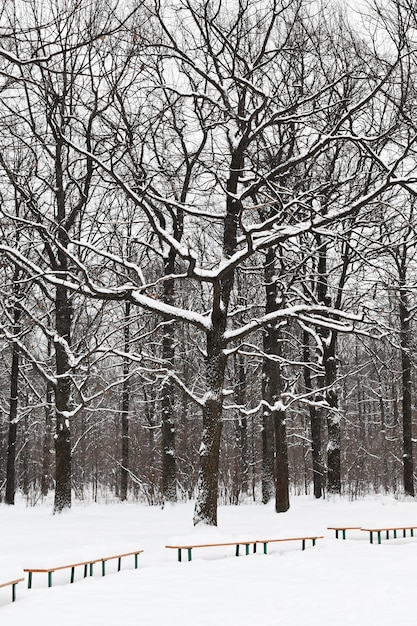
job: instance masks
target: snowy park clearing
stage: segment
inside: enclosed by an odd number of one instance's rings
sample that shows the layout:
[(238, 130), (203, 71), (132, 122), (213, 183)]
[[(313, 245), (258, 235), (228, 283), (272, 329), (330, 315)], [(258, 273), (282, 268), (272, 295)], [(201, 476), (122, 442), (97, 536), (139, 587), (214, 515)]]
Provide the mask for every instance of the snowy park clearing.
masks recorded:
[[(70, 584), (68, 572), (56, 570), (52, 589), (48, 587), (47, 576), (36, 576), (30, 590), (26, 579), (16, 587), (16, 602), (11, 603), (11, 587), (0, 588), (0, 622), (2, 626), (33, 624), (71, 626), (88, 624), (162, 626), (167, 623), (180, 626), (237, 626), (286, 624), (290, 626), (365, 625), (414, 626), (416, 621), (414, 595), (417, 582), (417, 537), (398, 535), (371, 545), (368, 534), (358, 528), (400, 527), (417, 522), (417, 504), (414, 500), (398, 501), (388, 497), (370, 497), (353, 502), (343, 499), (316, 501), (309, 497), (294, 497), (289, 513), (277, 515), (272, 505), (247, 504), (236, 507), (219, 507), (219, 528), (192, 528), (193, 503), (158, 508), (135, 504), (75, 504), (71, 511), (53, 517), (50, 504), (28, 508), (22, 502), (13, 507), (1, 506), (0, 583), (19, 578), (32, 563), (49, 568), (55, 563), (82, 561), (97, 553), (114, 554), (143, 549), (137, 570), (129, 559), (124, 559), (119, 573), (117, 563), (108, 563), (105, 578), (97, 567), (93, 576), (84, 578), (82, 568), (75, 573), (74, 584)], [(175, 551), (166, 549), (165, 545), (232, 542), (251, 537), (300, 537), (323, 534), (325, 538), (302, 551), (296, 542), (269, 544), (267, 556), (261, 551), (237, 557), (228, 546), (203, 548), (194, 554), (191, 562), (178, 563)], [(328, 527), (351, 528), (344, 540)]]

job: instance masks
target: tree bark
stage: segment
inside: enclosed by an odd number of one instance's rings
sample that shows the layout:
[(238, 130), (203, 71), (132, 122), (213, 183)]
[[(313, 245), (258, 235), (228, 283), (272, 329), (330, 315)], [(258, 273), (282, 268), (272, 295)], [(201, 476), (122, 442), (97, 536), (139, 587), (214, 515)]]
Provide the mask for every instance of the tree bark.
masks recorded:
[(68, 414), (71, 404), (71, 383), (69, 374), (70, 370), (69, 356), (64, 342), (70, 347), (71, 307), (68, 293), (66, 288), (59, 285), (56, 289), (56, 324), (57, 338), (55, 342), (55, 353), (57, 380), (55, 391), (56, 421), (55, 448), (56, 463), (55, 474), (55, 489), (54, 514), (71, 507), (71, 460), (70, 423)]
[[(217, 526), (217, 510), (220, 446), (222, 427), (223, 387), (226, 359), (223, 349), (222, 336), (226, 319), (219, 319), (218, 323), (213, 322), (213, 330), (207, 334), (207, 348), (206, 371), (207, 389), (206, 400), (203, 410), (203, 431), (199, 455), (200, 459), (200, 465), (197, 489), (197, 497), (194, 514), (194, 525), (201, 523)], [(219, 312), (220, 317), (224, 317), (224, 312)]]
[(330, 493), (337, 494), (341, 494), (341, 446), (340, 415), (338, 409), (338, 399), (337, 394), (333, 387), (337, 376), (336, 353), (336, 345), (337, 337), (336, 333), (332, 332), (330, 340), (325, 348), (325, 381), (327, 388), (325, 397), (329, 408), (327, 420), (328, 437), (327, 456), (327, 488)]
[[(5, 504), (14, 505), (16, 484), (16, 454), (17, 432), (18, 406), (19, 376), (20, 362), (20, 354), (18, 344), (12, 343), (12, 357), (10, 387), (9, 422), (7, 457)], [(21, 319), (21, 309), (16, 301), (13, 310), (13, 333), (15, 336), (19, 335), (21, 328), (20, 317)], [(18, 289), (16, 285), (19, 273), (16, 269), (14, 276), (14, 288), (15, 296), (18, 296)]]
[[(313, 472), (313, 489), (314, 497), (318, 499), (322, 497), (324, 492), (324, 468), (322, 454), (322, 417), (320, 411), (317, 411), (315, 406), (311, 403), (309, 407), (311, 438), (312, 468)], [(311, 359), (309, 345), (309, 334), (304, 329), (303, 334), (303, 348), (304, 378), (305, 388), (307, 393), (312, 393), (313, 387), (311, 377), (311, 370), (308, 364)]]
[(54, 391), (52, 385), (47, 381), (46, 390), (45, 421), (45, 429), (43, 441), (42, 473), (41, 482), (41, 492), (43, 497), (47, 496), (51, 483), (51, 460), (52, 438), (52, 434), (53, 396)]
[[(176, 464), (175, 445), (174, 390), (174, 386), (170, 378), (166, 377), (163, 383), (161, 393), (162, 421), (162, 493), (164, 501), (173, 502), (177, 502), (177, 471)], [(162, 343), (162, 358), (166, 367), (173, 370), (175, 351), (175, 324), (168, 318), (166, 318)], [(168, 304), (174, 304), (174, 281), (168, 279), (164, 284), (163, 301)], [(174, 261), (172, 260), (165, 269), (166, 274), (172, 273)]]
[[(122, 435), (121, 439), (122, 447), (121, 453), (120, 500), (124, 502), (127, 498), (129, 469), (129, 420), (130, 400), (131, 386), (129, 377), (130, 369), (130, 363), (129, 358), (125, 356), (123, 364), (123, 379), (121, 417)], [(124, 351), (126, 356), (130, 351), (130, 315), (131, 303), (125, 302), (124, 325)]]
[(404, 491), (406, 495), (414, 497), (415, 493), (414, 487), (413, 470), (412, 419), (412, 404), (411, 387), (412, 383), (410, 351), (411, 347), (410, 316), (407, 294), (405, 283), (406, 276), (404, 266), (400, 281), (400, 299), (399, 306), (401, 349), (401, 367), (402, 373), (401, 377), (402, 397), (402, 415), (403, 437), (403, 475)]
[[(267, 420), (268, 413), (272, 420), (273, 426), (275, 450), (275, 506), (276, 512), (285, 512), (290, 508), (289, 495), (289, 479), (288, 456), (285, 415), (285, 411), (282, 407), (281, 396), (283, 388), (280, 359), (282, 355), (282, 338), (276, 323), (265, 326), (263, 338), (263, 345), (265, 355), (263, 365), (263, 380), (262, 389), (264, 405), (264, 416)], [(267, 250), (264, 271), (266, 294), (266, 313), (271, 313), (277, 311), (281, 305), (281, 298), (277, 288), (275, 276), (275, 250), (271, 248)]]
[[(194, 525), (201, 523), (217, 526), (217, 508), (220, 446), (222, 427), (223, 393), (225, 373), (227, 358), (225, 349), (227, 345), (224, 338), (224, 334), (227, 326), (227, 318), (231, 292), (234, 284), (234, 270), (230, 269), (226, 275), (213, 283), (211, 327), (206, 333), (206, 397), (203, 409), (203, 430), (200, 451), (200, 463), (197, 490), (197, 497), (194, 513)], [(236, 250), (239, 219), (242, 207), (240, 202), (235, 199), (240, 175), (243, 169), (244, 160), (243, 155), (244, 149), (242, 145), (232, 154), (229, 178), (227, 182), (226, 214), (224, 222), (223, 243), (223, 253), (226, 258), (230, 258)]]

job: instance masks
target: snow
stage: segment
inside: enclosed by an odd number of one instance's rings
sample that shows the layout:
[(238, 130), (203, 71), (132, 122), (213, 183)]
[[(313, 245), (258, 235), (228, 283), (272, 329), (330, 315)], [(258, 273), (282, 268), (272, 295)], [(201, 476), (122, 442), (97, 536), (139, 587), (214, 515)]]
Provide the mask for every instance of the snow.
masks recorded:
[[(82, 568), (77, 568), (75, 584), (69, 584), (70, 570), (53, 573), (53, 588), (47, 589), (47, 574), (34, 573), (31, 591), (24, 582), (17, 586), (17, 602), (11, 603), (11, 587), (0, 589), (0, 618), (2, 626), (44, 625), (79, 626), (86, 624), (143, 626), (213, 626), (221, 623), (230, 626), (275, 626), (282, 623), (291, 626), (347, 625), (410, 626), (415, 624), (414, 592), (417, 580), (417, 537), (383, 540), (382, 545), (370, 545), (368, 533), (348, 530), (346, 540), (337, 539), (326, 527), (338, 525), (359, 526), (417, 524), (417, 502), (412, 500), (398, 501), (388, 497), (370, 497), (352, 502), (342, 498), (319, 501), (304, 496), (292, 498), (290, 512), (277, 515), (272, 505), (246, 504), (236, 507), (219, 507), (219, 528), (192, 527), (193, 503), (168, 505), (163, 508), (127, 503), (101, 505), (76, 503), (71, 511), (53, 517), (50, 506), (27, 507), (21, 502), (14, 507), (0, 506), (0, 582), (21, 576), (23, 567), (68, 563), (144, 548), (135, 571), (133, 556), (122, 559), (122, 572), (116, 573), (117, 561), (108, 562), (104, 579), (97, 563), (93, 577), (84, 578)], [(216, 540), (291, 537), (318, 533), (326, 537), (302, 551), (299, 542), (270, 544), (266, 556), (259, 545), (258, 553), (234, 557), (234, 546), (194, 549), (192, 562), (177, 562), (177, 551), (163, 546), (179, 542), (211, 543)]]

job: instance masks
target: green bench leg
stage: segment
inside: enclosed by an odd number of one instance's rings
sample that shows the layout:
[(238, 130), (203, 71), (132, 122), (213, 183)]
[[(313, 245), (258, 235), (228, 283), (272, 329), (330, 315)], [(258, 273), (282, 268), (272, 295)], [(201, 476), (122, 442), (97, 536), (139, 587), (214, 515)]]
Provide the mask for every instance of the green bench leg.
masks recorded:
[(178, 561), (181, 562), (182, 558), (182, 552), (181, 548), (178, 548)]
[(313, 548), (316, 544), (316, 538), (314, 538), (313, 537), (312, 542)]
[(103, 559), (102, 564), (102, 576), (105, 576), (105, 562)]
[(236, 544), (236, 549), (235, 554), (237, 558), (239, 555), (239, 548), (240, 548), (239, 544)]
[(135, 569), (139, 568), (138, 567), (138, 554), (136, 554), (134, 555)]
[(187, 551), (188, 549), (188, 561), (191, 561), (192, 559), (192, 548), (188, 548)]
[(387, 530), (386, 533), (386, 539), (389, 539), (389, 530)]
[(303, 538), (302, 543), (302, 550), (305, 550), (305, 541)]
[(74, 583), (74, 579), (75, 569), (73, 566), (71, 569), (71, 572), (70, 583)]
[(394, 529), (394, 539), (398, 538), (397, 537), (397, 531), (398, 530)]
[(16, 598), (16, 584), (15, 582), (12, 586), (12, 602), (15, 602)]
[(48, 587), (51, 587), (52, 585), (52, 572), (48, 572)]
[(265, 543), (267, 542), (263, 543), (263, 551), (266, 556), (267, 552), (267, 543)]
[(370, 543), (373, 544), (373, 533), (374, 532), (370, 531)]
[(410, 531), (410, 536), (413, 537), (414, 537), (414, 529), (411, 528)]
[(342, 534), (343, 541), (344, 540), (346, 540), (346, 529), (343, 529)]
[(257, 545), (256, 541), (253, 545), (253, 553), (255, 554), (257, 551)]
[(403, 536), (405, 539), (406, 535), (406, 529), (404, 529), (403, 532)]
[(381, 542), (381, 531), (378, 531), (378, 543), (380, 546)]
[(88, 568), (87, 564), (85, 564), (84, 567), (84, 578), (88, 577), (87, 576), (88, 571), (87, 567)]
[(32, 572), (28, 572), (28, 589), (31, 589), (32, 587)]
[(119, 572), (121, 569), (121, 557), (119, 557), (118, 560), (118, 566), (117, 571)]
[(93, 568), (94, 564), (92, 561), (89, 565), (89, 570), (90, 570), (89, 572), (90, 576), (93, 576)]

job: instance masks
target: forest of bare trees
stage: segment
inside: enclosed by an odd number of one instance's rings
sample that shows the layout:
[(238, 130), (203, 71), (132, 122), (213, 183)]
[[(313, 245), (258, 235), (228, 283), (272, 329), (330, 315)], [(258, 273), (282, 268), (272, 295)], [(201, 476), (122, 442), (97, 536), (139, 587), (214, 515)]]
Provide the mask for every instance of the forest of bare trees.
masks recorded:
[(375, 491), (414, 496), (413, 434), (415, 430), (417, 242), (416, 190), (417, 104), (417, 6), (414, 0), (370, 1), (357, 12), (343, 3), (302, 0), (153, 0), (122, 2), (113, 0), (19, 0), (3, 3), (0, 18), (0, 497), (10, 505), (22, 493), (31, 505), (53, 493), (55, 513), (70, 507), (72, 499), (139, 499), (155, 505), (195, 497), (194, 523), (216, 524), (218, 502), (237, 504), (244, 499), (274, 501), (277, 513), (289, 509), (291, 493), (310, 493), (318, 498), (341, 493), (354, 497)]

